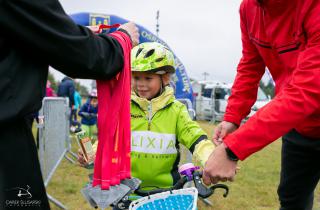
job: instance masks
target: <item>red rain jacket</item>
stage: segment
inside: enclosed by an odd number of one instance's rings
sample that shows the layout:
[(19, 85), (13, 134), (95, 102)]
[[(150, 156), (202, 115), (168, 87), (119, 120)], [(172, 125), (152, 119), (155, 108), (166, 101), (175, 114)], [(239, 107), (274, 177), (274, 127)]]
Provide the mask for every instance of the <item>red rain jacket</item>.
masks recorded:
[(268, 0), (261, 4), (254, 0), (244, 0), (240, 7), (242, 39), (243, 48), (242, 57), (237, 69), (237, 74), (228, 103), (224, 120), (235, 123), (239, 125), (241, 121), (249, 112), (256, 99), (258, 84), (267, 66), (276, 84), (276, 96), (271, 102), (261, 109), (236, 131), (224, 139), (225, 144), (242, 160), (280, 137), (292, 129), (296, 129), (301, 134), (319, 140), (320, 136), (320, 1), (316, 0)]

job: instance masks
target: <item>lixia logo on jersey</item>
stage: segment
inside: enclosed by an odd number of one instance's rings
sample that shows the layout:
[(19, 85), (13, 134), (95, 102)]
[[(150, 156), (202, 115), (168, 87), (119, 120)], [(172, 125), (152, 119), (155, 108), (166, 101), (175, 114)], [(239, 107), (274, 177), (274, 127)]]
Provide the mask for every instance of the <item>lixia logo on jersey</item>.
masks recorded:
[(153, 154), (176, 154), (177, 150), (175, 146), (176, 142), (176, 136), (173, 134), (167, 134), (159, 133), (148, 131), (134, 131), (132, 132), (132, 136), (131, 147), (132, 151)]
[(41, 200), (39, 200), (33, 199), (31, 188), (29, 185), (24, 186), (26, 187), (14, 187), (6, 190), (9, 194), (11, 199), (9, 199), (5, 200), (5, 206), (8, 207), (40, 207), (41, 205)]

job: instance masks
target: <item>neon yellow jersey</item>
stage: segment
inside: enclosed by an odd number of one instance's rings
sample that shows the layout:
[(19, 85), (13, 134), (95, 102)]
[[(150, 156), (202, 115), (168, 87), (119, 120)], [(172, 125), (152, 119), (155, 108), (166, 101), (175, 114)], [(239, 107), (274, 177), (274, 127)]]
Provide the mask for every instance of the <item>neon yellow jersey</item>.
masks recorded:
[(143, 187), (171, 187), (180, 177), (178, 171), (178, 164), (180, 159), (179, 150), (179, 142), (193, 151), (195, 146), (202, 140), (207, 139), (207, 135), (196, 122), (190, 119), (186, 106), (175, 99), (172, 88), (166, 87), (165, 91), (158, 97), (150, 101), (146, 99), (138, 97), (135, 93), (132, 93), (131, 100), (131, 128), (132, 132), (131, 151), (132, 176), (141, 179)]

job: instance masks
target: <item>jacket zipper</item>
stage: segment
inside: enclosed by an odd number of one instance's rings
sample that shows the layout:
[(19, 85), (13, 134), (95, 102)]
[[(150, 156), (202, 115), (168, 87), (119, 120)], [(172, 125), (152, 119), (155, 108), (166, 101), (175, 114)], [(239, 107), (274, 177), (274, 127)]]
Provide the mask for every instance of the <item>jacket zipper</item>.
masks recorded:
[(271, 45), (263, 44), (258, 40), (257, 40), (254, 38), (250, 36), (250, 40), (255, 43), (261, 47), (269, 49), (272, 49)]
[[(153, 118), (152, 111), (152, 104), (150, 101), (150, 104), (148, 106), (148, 131), (150, 131), (152, 118)], [(164, 109), (173, 103), (174, 102), (170, 103), (166, 105), (157, 111), (157, 112), (163, 109)]]
[(152, 116), (152, 103), (150, 102), (147, 109), (148, 109), (148, 131), (150, 131)]
[[(146, 118), (148, 121), (148, 131), (150, 131), (151, 127), (151, 122), (153, 117), (152, 114), (152, 103), (150, 102), (147, 108), (148, 113), (146, 117)], [(168, 104), (163, 107), (157, 111), (157, 112), (163, 109), (164, 109), (172, 104), (174, 102), (172, 102)], [(139, 104), (133, 100), (131, 101), (133, 102), (138, 106), (139, 106), (141, 110), (141, 108)]]

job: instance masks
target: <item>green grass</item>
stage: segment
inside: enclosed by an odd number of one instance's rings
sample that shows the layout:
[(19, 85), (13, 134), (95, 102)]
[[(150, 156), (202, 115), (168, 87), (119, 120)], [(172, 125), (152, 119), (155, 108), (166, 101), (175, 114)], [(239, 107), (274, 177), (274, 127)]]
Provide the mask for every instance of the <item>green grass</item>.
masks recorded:
[[(278, 140), (260, 152), (247, 159), (246, 161), (240, 163), (241, 168), (236, 177), (235, 181), (231, 183), (227, 183), (230, 189), (229, 197), (225, 198), (222, 197), (222, 190), (217, 190), (216, 192), (209, 200), (213, 203), (214, 207), (209, 207), (200, 201), (198, 203), (198, 207), (200, 210), (204, 209), (221, 210), (274, 210), (279, 208), (278, 200), (276, 191), (279, 180), (280, 162), (280, 155), (281, 141)], [(64, 159), (58, 168), (49, 184), (47, 190), (49, 194), (61, 202), (71, 210), (84, 210), (91, 209), (80, 193), (80, 189), (84, 186), (88, 179), (87, 176), (92, 170), (85, 169), (71, 163)], [(207, 131), (210, 138), (212, 136), (214, 125), (204, 122), (199, 122), (202, 128)], [(320, 210), (320, 191), (318, 186), (315, 198), (314, 210)], [(52, 204), (51, 203), (52, 209), (59, 209)], [(73, 149), (77, 149), (76, 144)]]

